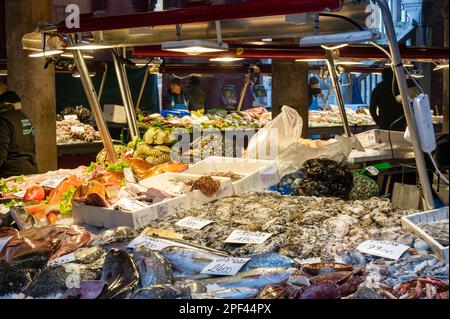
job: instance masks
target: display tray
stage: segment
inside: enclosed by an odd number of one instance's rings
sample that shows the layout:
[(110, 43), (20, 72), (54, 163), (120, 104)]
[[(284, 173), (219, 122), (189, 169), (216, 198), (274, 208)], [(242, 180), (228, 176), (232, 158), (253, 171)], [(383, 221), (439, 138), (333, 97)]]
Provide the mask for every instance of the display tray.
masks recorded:
[[(206, 196), (198, 190), (152, 205), (140, 210), (132, 212), (124, 212), (110, 208), (106, 208), (91, 206), (79, 203), (73, 203), (73, 215), (74, 223), (78, 224), (87, 225), (103, 228), (114, 228), (124, 226), (139, 229), (143, 228), (156, 219), (162, 219), (178, 211), (190, 209), (197, 203), (203, 204), (233, 195), (231, 179), (227, 178), (214, 177), (215, 180), (219, 180), (221, 183), (220, 191), (215, 195), (211, 197)], [(171, 173), (167, 173), (139, 182), (143, 186), (149, 188), (155, 187), (164, 190), (167, 186), (169, 180), (194, 180), (202, 176), (194, 175)]]
[(438, 257), (448, 262), (449, 260), (449, 246), (444, 247), (431, 236), (420, 227), (419, 228), (418, 224), (426, 224), (442, 220), (449, 219), (449, 207), (447, 206), (442, 208), (433, 210), (410, 215), (402, 217), (402, 224), (403, 228), (408, 229), (422, 239), (429, 245), (433, 252), (437, 254)]
[(198, 174), (203, 175), (218, 172), (231, 172), (245, 177), (232, 183), (233, 187), (234, 195), (239, 195), (253, 191), (260, 191), (279, 183), (280, 179), (277, 165), (275, 161), (238, 158), (216, 157), (212, 156), (190, 167), (186, 172), (188, 174)]

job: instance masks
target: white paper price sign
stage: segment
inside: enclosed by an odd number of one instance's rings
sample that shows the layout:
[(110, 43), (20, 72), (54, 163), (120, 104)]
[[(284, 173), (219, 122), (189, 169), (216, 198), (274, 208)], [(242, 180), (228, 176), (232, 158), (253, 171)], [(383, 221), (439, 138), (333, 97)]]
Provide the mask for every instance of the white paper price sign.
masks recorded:
[(13, 237), (11, 236), (7, 237), (4, 237), (0, 238), (0, 253), (3, 249), (7, 244)]
[(78, 116), (76, 115), (65, 115), (64, 118), (64, 120), (78, 120)]
[(65, 264), (73, 262), (76, 260), (75, 254), (73, 253), (72, 253), (60, 257), (56, 259), (49, 261), (48, 264), (49, 267), (59, 266)]
[(177, 226), (199, 230), (203, 229), (203, 228), (212, 223), (214, 223), (214, 221), (199, 218), (190, 216), (192, 217), (187, 217), (182, 219), (176, 223)]
[(236, 275), (239, 271), (251, 258), (219, 258), (216, 259), (203, 269), (201, 273), (209, 275), (228, 276), (232, 276)]
[(56, 188), (68, 177), (64, 175), (55, 175), (50, 178), (42, 183), (41, 182), (41, 186), (51, 188)]
[(85, 129), (84, 127), (76, 126), (72, 126), (71, 128), (71, 132), (74, 133), (79, 134), (83, 134), (85, 133)]
[(23, 198), (25, 196), (26, 192), (26, 190), (24, 190), (13, 194), (13, 196), (19, 198)]
[(253, 232), (238, 230), (234, 230), (225, 241), (225, 243), (246, 244), (261, 244), (265, 242), (266, 240), (272, 236), (273, 235), (269, 233), (259, 232)]
[(149, 249), (154, 250), (160, 251), (168, 247), (173, 246), (173, 245), (159, 239), (146, 236), (140, 236), (136, 238), (128, 245), (128, 248), (134, 249), (135, 247), (144, 246)]
[(369, 240), (360, 244), (357, 248), (360, 252), (372, 255), (396, 260), (399, 259), (404, 252), (409, 249), (409, 246), (404, 245), (389, 241), (383, 241)]

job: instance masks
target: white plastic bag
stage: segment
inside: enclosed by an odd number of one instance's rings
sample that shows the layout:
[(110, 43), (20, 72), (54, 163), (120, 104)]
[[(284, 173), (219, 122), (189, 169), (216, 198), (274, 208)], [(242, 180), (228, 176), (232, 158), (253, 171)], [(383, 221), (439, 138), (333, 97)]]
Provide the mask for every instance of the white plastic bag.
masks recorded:
[(301, 138), (303, 125), (303, 121), (302, 119), (296, 110), (288, 106), (283, 106), (281, 114), (279, 115), (253, 136), (249, 143), (247, 150), (247, 155), (249, 158), (273, 160), (287, 148), (290, 144), (294, 143)]

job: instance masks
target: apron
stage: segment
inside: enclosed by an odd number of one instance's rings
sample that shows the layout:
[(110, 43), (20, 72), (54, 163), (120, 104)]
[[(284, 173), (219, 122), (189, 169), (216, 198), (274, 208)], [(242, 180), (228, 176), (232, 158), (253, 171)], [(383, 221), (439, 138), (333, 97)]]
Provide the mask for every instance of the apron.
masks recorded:
[(187, 111), (189, 110), (187, 102), (183, 94), (183, 102), (185, 103), (179, 103), (175, 104), (175, 101), (173, 97), (172, 98), (170, 110), (173, 111), (183, 110)]
[(316, 97), (314, 97), (312, 102), (309, 108), (309, 110), (314, 111), (320, 111), (319, 107), (318, 106), (318, 98)]

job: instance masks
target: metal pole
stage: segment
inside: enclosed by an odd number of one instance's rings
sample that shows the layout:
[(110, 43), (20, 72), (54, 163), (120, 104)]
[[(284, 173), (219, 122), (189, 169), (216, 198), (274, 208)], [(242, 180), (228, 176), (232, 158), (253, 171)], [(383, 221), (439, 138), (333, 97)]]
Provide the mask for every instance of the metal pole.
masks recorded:
[(374, 0), (379, 6), (382, 12), (383, 20), (385, 25), (394, 72), (398, 83), (407, 124), (410, 132), (413, 147), (415, 155), (415, 159), (418, 173), (422, 188), (423, 195), (425, 200), (425, 205), (427, 209), (433, 209), (435, 206), (433, 198), (431, 185), (427, 175), (427, 170), (423, 153), (421, 148), (416, 124), (412, 113), (411, 104), (411, 100), (408, 93), (408, 90), (404, 68), (402, 61), (391, 14), (386, 0)]
[(74, 58), (81, 80), (83, 86), (88, 100), (90, 105), (93, 112), (94, 118), (100, 133), (107, 156), (111, 163), (117, 163), (117, 157), (115, 152), (114, 147), (110, 134), (105, 121), (103, 115), (98, 97), (93, 84), (91, 80), (87, 66), (83, 56), (79, 49), (73, 51)]
[(139, 137), (139, 131), (137, 125), (137, 121), (135, 112), (131, 99), (130, 101), (129, 86), (128, 88), (125, 75), (125, 71), (123, 67), (117, 58), (117, 56), (121, 51), (112, 49), (112, 54), (116, 72), (117, 79), (118, 81), (119, 87), (126, 112), (128, 125), (130, 132), (132, 138)]
[(247, 73), (245, 77), (245, 81), (243, 89), (241, 91), (239, 103), (237, 107), (237, 111), (240, 112), (244, 101), (246, 92), (249, 84), (250, 82), (250, 73), (251, 72)]
[(330, 73), (332, 82), (336, 96), (337, 103), (340, 110), (340, 113), (343, 124), (345, 134), (349, 137), (352, 136), (347, 116), (345, 108), (345, 104), (341, 93), (339, 83), (339, 79), (336, 70), (332, 53), (330, 50), (326, 50), (326, 55), (328, 68)]
[(107, 63), (103, 63), (105, 70), (102, 79), (99, 91), (98, 98), (100, 102), (101, 100), (101, 99), (103, 95), (104, 90), (104, 86), (106, 81), (108, 70), (108, 65)]
[(136, 103), (136, 109), (139, 110), (140, 108), (140, 104), (142, 100), (143, 95), (148, 78), (150, 69), (151, 68), (147, 67), (145, 73), (143, 81), (141, 86), (140, 91), (137, 102)]

